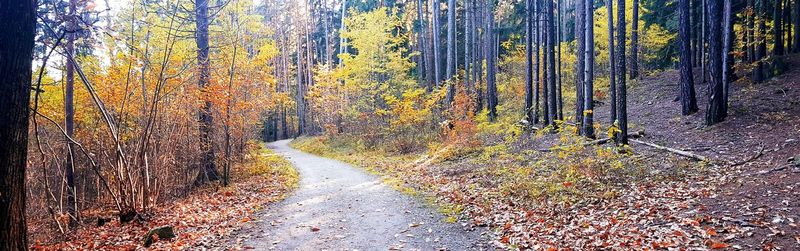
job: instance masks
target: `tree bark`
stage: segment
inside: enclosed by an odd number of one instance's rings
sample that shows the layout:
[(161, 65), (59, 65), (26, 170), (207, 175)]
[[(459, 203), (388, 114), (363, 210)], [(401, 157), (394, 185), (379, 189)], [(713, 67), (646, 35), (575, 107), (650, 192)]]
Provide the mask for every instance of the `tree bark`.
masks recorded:
[[(65, 171), (64, 179), (65, 177), (67, 199), (66, 208), (67, 212), (71, 216), (69, 220), (69, 226), (72, 228), (77, 226), (78, 213), (76, 201), (76, 192), (74, 178), (75, 155), (74, 144), (67, 140), (66, 162), (64, 167)], [(74, 138), (74, 80), (75, 66), (72, 60), (67, 60), (65, 65), (66, 71), (66, 78), (64, 90), (64, 113), (65, 117), (64, 126), (67, 137)], [(78, 22), (78, 16), (76, 11), (77, 7), (77, 0), (70, 0), (68, 8), (67, 26), (69, 31), (67, 35), (66, 48), (68, 54), (75, 55), (75, 40), (79, 29)]]
[(547, 67), (548, 102), (548, 114), (550, 125), (556, 127), (557, 110), (556, 103), (557, 102), (556, 98), (557, 94), (556, 89), (555, 60), (555, 33), (554, 10), (554, 4), (552, 0), (547, 0), (546, 7), (547, 36), (546, 55), (548, 64)]
[(576, 91), (575, 114), (575, 123), (578, 128), (578, 133), (582, 134), (583, 113), (585, 104), (584, 92), (585, 70), (585, 58), (586, 42), (585, 38), (586, 34), (586, 26), (585, 22), (586, 18), (586, 1), (582, 0), (575, 0), (575, 26), (574, 30), (577, 47), (576, 52), (577, 61), (576, 62), (575, 75)]
[(626, 25), (625, 14), (625, 0), (618, 0), (617, 15), (617, 51), (619, 52), (617, 56), (617, 64), (619, 71), (617, 71), (617, 93), (618, 97), (617, 114), (617, 122), (618, 132), (616, 133), (615, 140), (618, 144), (628, 144), (627, 110), (626, 77), (625, 71), (626, 67), (625, 52)]
[(782, 0), (774, 0), (773, 17), (773, 37), (774, 41), (773, 48), (773, 55), (780, 56), (784, 54), (783, 28), (782, 21), (782, 12), (783, 14), (782, 7)]
[[(593, 124), (593, 104), (594, 62), (595, 58), (594, 51), (594, 23), (593, 19), (594, 5), (594, 0), (583, 0), (586, 1), (585, 7), (586, 9), (585, 26), (586, 50), (585, 59), (586, 61), (584, 71), (585, 69), (584, 78), (584, 105), (582, 129), (584, 137), (595, 138)], [(635, 3), (638, 0), (634, 0)]]
[(440, 43), (440, 25), (439, 21), (440, 9), (440, 4), (439, 0), (433, 0), (432, 3), (433, 7), (431, 15), (433, 26), (432, 38), (433, 42), (432, 51), (433, 49), (433, 57), (434, 79), (435, 85), (438, 86), (441, 84), (442, 78), (440, 68), (440, 57), (439, 53)]
[(638, 41), (639, 33), (638, 35), (639, 19), (639, 0), (633, 0), (632, 21), (631, 28), (632, 30), (630, 59), (631, 59), (629, 78), (632, 79), (637, 79), (639, 76), (638, 51), (639, 46)]
[[(609, 85), (610, 97), (610, 122), (611, 124), (615, 123), (617, 114), (617, 104), (616, 81), (616, 58), (614, 44), (614, 39), (613, 0), (605, 0), (607, 11), (608, 33), (609, 66), (609, 79), (610, 87)], [(688, 16), (687, 19), (688, 22)]]
[(526, 59), (525, 82), (525, 117), (529, 124), (534, 124), (533, 105), (533, 50), (532, 46), (533, 38), (532, 28), (533, 24), (533, 0), (526, 0), (525, 29), (525, 43)]
[(800, 1), (796, 0), (793, 6), (794, 7), (793, 24), (794, 22), (793, 43), (792, 51), (796, 53), (800, 52)]
[(496, 77), (496, 51), (494, 33), (494, 25), (493, 0), (487, 0), (486, 11), (486, 16), (485, 47), (487, 71), (486, 84), (487, 92), (487, 104), (489, 112), (489, 121), (495, 121), (497, 116), (496, 112), (497, 100)]
[(694, 79), (692, 70), (692, 60), (690, 46), (690, 21), (688, 17), (689, 15), (689, 0), (679, 0), (679, 4), (678, 8), (680, 13), (679, 30), (680, 56), (680, 72), (681, 76), (680, 95), (682, 106), (682, 115), (689, 115), (698, 111), (698, 109), (694, 87)]
[(30, 95), (32, 75), (32, 63), (36, 22), (36, 1), (18, 1), (0, 0), (0, 24), (6, 34), (0, 37), (0, 75), (4, 79), (0, 84), (0, 132), (0, 142), (4, 142), (0, 148), (0, 250), (27, 250), (28, 246), (27, 237), (27, 228), (25, 216), (26, 206), (26, 173)]
[(709, 101), (706, 116), (706, 125), (712, 125), (724, 121), (726, 116), (725, 111), (723, 75), (723, 64), (722, 21), (723, 5), (722, 0), (708, 0), (709, 27), (708, 31), (710, 84), (709, 87)]
[[(201, 170), (196, 180), (199, 185), (208, 181), (215, 181), (219, 179), (219, 174), (216, 167), (215, 160), (215, 156), (212, 137), (213, 129), (212, 104), (208, 97), (205, 97), (204, 105), (199, 112), (200, 128), (200, 138), (202, 154)], [(196, 28), (197, 58), (199, 72), (198, 86), (205, 95), (209, 95), (204, 91), (209, 85), (210, 72), (209, 67), (209, 54), (208, 27), (209, 23), (208, 16), (208, 0), (195, 0)]]

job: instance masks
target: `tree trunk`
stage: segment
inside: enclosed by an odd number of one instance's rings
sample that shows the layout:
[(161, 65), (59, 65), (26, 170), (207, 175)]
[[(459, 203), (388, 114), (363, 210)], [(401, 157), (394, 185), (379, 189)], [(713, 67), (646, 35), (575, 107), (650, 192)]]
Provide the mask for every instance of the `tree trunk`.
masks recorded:
[(32, 75), (32, 65), (36, 20), (36, 1), (14, 1), (0, 0), (0, 21), (6, 34), (0, 37), (0, 76), (4, 77), (0, 85), (0, 112), (0, 137), (0, 142), (4, 142), (0, 148), (0, 250), (27, 250), (28, 246), (27, 237), (27, 228), (25, 216), (26, 208), (26, 173), (30, 95)]
[(755, 56), (756, 66), (753, 70), (753, 82), (759, 83), (763, 81), (765, 77), (764, 74), (764, 64), (762, 60), (766, 55), (767, 48), (766, 45), (766, 16), (765, 18), (766, 9), (764, 0), (760, 0), (758, 3), (758, 7), (755, 13), (760, 16), (758, 20), (758, 24), (756, 32), (756, 47)]
[[(66, 172), (64, 176), (66, 184), (67, 202), (65, 206), (67, 211), (70, 216), (69, 225), (71, 228), (77, 226), (78, 213), (76, 201), (76, 193), (74, 177), (75, 146), (71, 141), (66, 140), (67, 144), (66, 161), (64, 168)], [(67, 60), (65, 65), (66, 71), (66, 78), (64, 90), (64, 107), (65, 123), (64, 127), (67, 137), (74, 138), (74, 80), (75, 66), (72, 60)], [(68, 9), (67, 26), (70, 31), (75, 31), (67, 33), (66, 50), (69, 55), (75, 55), (75, 49), (74, 45), (76, 34), (79, 29), (78, 22), (78, 16), (76, 12), (77, 6), (77, 0), (70, 0)]]
[(541, 34), (540, 30), (541, 26), (539, 21), (540, 13), (540, 1), (536, 0), (532, 0), (533, 12), (532, 22), (534, 34), (533, 34), (533, 61), (534, 59), (533, 68), (533, 86), (532, 86), (534, 94), (533, 111), (533, 124), (539, 124), (540, 102), (540, 48)]
[(793, 6), (794, 7), (793, 24), (794, 22), (793, 42), (792, 51), (796, 53), (800, 52), (800, 1), (796, 0)]
[(456, 10), (456, 0), (448, 0), (447, 11), (447, 47), (446, 51), (447, 53), (447, 57), (446, 61), (447, 65), (445, 80), (451, 80), (454, 76), (456, 69), (456, 44), (455, 46), (456, 32), (455, 16)]
[[(346, 53), (347, 51), (346, 42), (344, 36), (341, 36), (341, 32), (345, 31), (346, 25), (345, 27), (345, 22), (347, 10), (347, 0), (342, 0), (341, 12), (341, 16), (339, 32), (340, 36), (339, 43), (339, 53)], [(341, 62), (341, 58), (338, 58), (338, 64), (341, 65), (342, 61)]]
[(773, 55), (780, 56), (784, 54), (783, 28), (782, 21), (782, 12), (783, 14), (782, 7), (782, 0), (774, 1), (773, 16), (773, 37), (774, 41), (773, 48)]
[(723, 36), (722, 67), (722, 78), (723, 92), (722, 97), (724, 105), (722, 113), (727, 115), (727, 108), (730, 85), (734, 75), (733, 68), (733, 56), (732, 52), (733, 42), (733, 25), (732, 0), (724, 0), (723, 20), (722, 27)]
[(747, 57), (748, 63), (753, 63), (755, 60), (755, 30), (754, 25), (755, 7), (753, 3), (754, 0), (747, 0), (749, 11), (747, 15), (747, 32), (746, 30), (747, 36), (746, 44), (747, 52)]
[[(617, 114), (617, 104), (616, 81), (616, 61), (614, 43), (614, 35), (613, 4), (613, 0), (605, 0), (607, 11), (608, 33), (609, 66), (609, 79), (610, 87), (609, 85), (610, 97), (610, 122), (611, 124), (615, 123)], [(688, 21), (688, 16), (686, 20)]]
[(710, 83), (709, 88), (709, 101), (706, 116), (706, 125), (712, 125), (724, 121), (726, 116), (725, 111), (723, 75), (723, 58), (722, 27), (721, 23), (723, 22), (722, 17), (723, 7), (722, 0), (708, 0), (708, 13), (709, 27), (708, 31)]
[[(589, 138), (595, 138), (593, 124), (593, 101), (594, 65), (595, 53), (594, 46), (594, 23), (593, 18), (594, 4), (594, 0), (581, 0), (586, 1), (585, 8), (586, 9), (585, 24), (586, 51), (585, 58), (586, 61), (584, 71), (585, 69), (584, 78), (585, 76), (584, 87), (584, 102), (583, 121), (582, 125), (583, 135)], [(638, 0), (634, 0), (635, 3)]]
[[(203, 153), (201, 164), (202, 168), (196, 180), (199, 185), (208, 181), (215, 181), (219, 179), (219, 174), (216, 167), (215, 160), (215, 156), (212, 138), (213, 130), (212, 104), (208, 97), (205, 97), (204, 105), (199, 112), (200, 128), (200, 140)], [(209, 54), (208, 27), (209, 23), (208, 18), (208, 0), (198, 0), (195, 2), (196, 22), (196, 29), (197, 57), (199, 72), (199, 78), (198, 85), (201, 90), (205, 90), (209, 84), (210, 73), (209, 66)]]
[(562, 48), (561, 43), (563, 38), (562, 35), (563, 29), (562, 24), (563, 24), (562, 20), (563, 2), (562, 0), (558, 0), (556, 9), (557, 17), (556, 16), (557, 24), (556, 38), (557, 54), (556, 58), (557, 64), (557, 103), (557, 113), (558, 119), (563, 121), (563, 106), (562, 83), (562, 67), (561, 63), (562, 57)]
[(438, 86), (441, 84), (442, 78), (440, 68), (440, 61), (439, 48), (441, 48), (440, 43), (440, 25), (439, 21), (440, 9), (440, 4), (439, 0), (433, 0), (432, 3), (433, 7), (431, 15), (433, 26), (432, 38), (433, 42), (432, 51), (433, 49), (433, 57), (434, 79), (435, 85)]
[(586, 32), (586, 26), (585, 22), (586, 18), (586, 1), (582, 0), (575, 0), (575, 26), (574, 30), (577, 47), (576, 52), (577, 61), (576, 62), (575, 75), (576, 91), (575, 114), (575, 123), (578, 128), (578, 134), (582, 134), (583, 113), (585, 104), (584, 103), (585, 100), (584, 95), (585, 68)]
[(533, 124), (534, 120), (533, 110), (532, 112), (533, 100), (533, 54), (532, 47), (533, 35), (532, 31), (533, 13), (532, 5), (534, 0), (526, 0), (525, 25), (525, 43), (526, 59), (525, 82), (525, 117), (529, 124)]
[(303, 62), (303, 58), (302, 39), (298, 33), (297, 46), (296, 76), (297, 88), (296, 99), (297, 119), (298, 122), (297, 137), (306, 133), (306, 111), (304, 95), (305, 95), (305, 88), (303, 79), (304, 77), (302, 60)]
[(680, 58), (680, 71), (681, 77), (680, 94), (680, 98), (682, 105), (682, 115), (689, 115), (698, 111), (698, 109), (694, 87), (694, 79), (692, 70), (692, 60), (690, 46), (690, 34), (689, 5), (689, 0), (679, 0), (678, 8), (680, 13), (679, 28)]
[(639, 33), (638, 35), (639, 19), (639, 0), (633, 0), (632, 20), (632, 24), (631, 26), (632, 30), (630, 59), (631, 59), (629, 78), (632, 79), (637, 79), (639, 76), (638, 51), (639, 46), (638, 41)]
[(496, 77), (496, 52), (494, 33), (494, 25), (493, 0), (487, 0), (486, 11), (486, 18), (485, 45), (487, 72), (486, 89), (487, 87), (487, 104), (489, 111), (489, 121), (495, 121), (497, 116), (496, 112), (497, 100)]
[(547, 72), (548, 98), (548, 114), (550, 125), (556, 127), (557, 110), (556, 103), (556, 87), (555, 62), (555, 33), (554, 10), (554, 4), (552, 0), (548, 0), (546, 9), (547, 37), (546, 55), (548, 64)]
[(617, 56), (617, 64), (619, 71), (617, 71), (617, 91), (618, 99), (617, 112), (618, 131), (615, 137), (615, 141), (619, 144), (628, 144), (627, 111), (626, 77), (625, 71), (626, 67), (625, 54), (626, 23), (625, 16), (625, 0), (618, 0), (617, 15), (617, 51), (619, 52)]

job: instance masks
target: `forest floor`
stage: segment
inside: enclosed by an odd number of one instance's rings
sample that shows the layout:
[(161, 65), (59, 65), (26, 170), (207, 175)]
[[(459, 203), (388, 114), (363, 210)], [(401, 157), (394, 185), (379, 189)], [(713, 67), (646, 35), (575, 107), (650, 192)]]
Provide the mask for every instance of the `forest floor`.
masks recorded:
[[(265, 148), (259, 147), (246, 157), (245, 164), (235, 165), (232, 169), (233, 175), (230, 186), (224, 187), (219, 183), (197, 189), (185, 198), (174, 201), (162, 202), (152, 207), (148, 212), (141, 214), (142, 218), (129, 223), (122, 224), (114, 217), (107, 215), (110, 209), (83, 211), (83, 217), (87, 221), (76, 230), (63, 235), (52, 235), (53, 229), (28, 229), (33, 240), (32, 250), (143, 250), (143, 240), (149, 230), (163, 226), (172, 226), (176, 237), (171, 239), (157, 240), (149, 249), (162, 250), (199, 250), (228, 246), (227, 240), (233, 232), (257, 218), (254, 214), (266, 208), (269, 204), (282, 199), (298, 185), (298, 173), (289, 162)], [(111, 220), (99, 227), (96, 223), (101, 218)], [(32, 224), (29, 226), (44, 226), (47, 219), (42, 219), (42, 224)]]
[(288, 146), (289, 139), (268, 144), (275, 151), (291, 161), (301, 174), (300, 188), (283, 201), (273, 204), (257, 215), (258, 219), (236, 233), (233, 247), (262, 250), (429, 250), (479, 250), (483, 243), (480, 229), (465, 229), (461, 224), (449, 224), (444, 222), (444, 217), (423, 201), (401, 193), (382, 183), (380, 179), (339, 161), (301, 152)]
[[(631, 143), (631, 153), (609, 156), (610, 146), (585, 146), (564, 134), (531, 133), (511, 143), (490, 143), (478, 149), (465, 150), (459, 144), (406, 153), (400, 153), (362, 147), (346, 140), (322, 137), (302, 138), (292, 143), (298, 149), (342, 160), (383, 176), (387, 182), (402, 190), (430, 198), (449, 216), (448, 220), (489, 227), (495, 234), (494, 245), (500, 248), (546, 250), (554, 248), (593, 249), (666, 249), (670, 248), (756, 250), (800, 250), (800, 148), (800, 59), (788, 59), (786, 73), (760, 84), (748, 83), (745, 77), (732, 85), (728, 120), (710, 127), (704, 125), (707, 87), (702, 82), (696, 85), (700, 112), (689, 116), (680, 116), (680, 102), (674, 101), (678, 93), (678, 72), (670, 71), (646, 76), (630, 85), (628, 107), (631, 132), (644, 131), (646, 135), (638, 140), (706, 156), (709, 161), (698, 161), (636, 143)], [(596, 120), (607, 127), (608, 107), (598, 101)]]

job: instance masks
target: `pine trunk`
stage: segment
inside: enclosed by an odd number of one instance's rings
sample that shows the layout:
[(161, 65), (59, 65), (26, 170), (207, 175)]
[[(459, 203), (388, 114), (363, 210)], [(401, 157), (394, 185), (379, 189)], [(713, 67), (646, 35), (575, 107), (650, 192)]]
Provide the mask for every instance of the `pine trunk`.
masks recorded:
[[(207, 181), (215, 181), (219, 179), (219, 174), (216, 167), (215, 160), (215, 156), (212, 138), (213, 134), (213, 128), (212, 105), (210, 97), (206, 97), (203, 106), (199, 112), (200, 128), (200, 140), (203, 153), (201, 164), (202, 168), (196, 180), (201, 184)], [(208, 0), (199, 0), (195, 1), (196, 23), (197, 60), (199, 69), (199, 77), (198, 86), (202, 91), (209, 86), (210, 71), (209, 52), (208, 27), (209, 23), (208, 18)]]
[(0, 0), (0, 21), (6, 34), (0, 37), (0, 76), (4, 77), (0, 85), (0, 112), (0, 137), (0, 142), (4, 142), (0, 148), (0, 250), (28, 250), (27, 228), (25, 216), (26, 208), (26, 173), (29, 115), (29, 108), (32, 74), (32, 63), (36, 22), (35, 1), (14, 1)]
[(638, 41), (639, 33), (638, 35), (639, 19), (639, 0), (633, 0), (632, 20), (632, 24), (631, 26), (632, 30), (630, 60), (631, 60), (629, 78), (632, 79), (637, 79), (639, 76), (638, 51), (639, 46)]
[(626, 27), (625, 10), (625, 0), (618, 0), (617, 15), (617, 51), (619, 52), (617, 55), (617, 66), (619, 70), (617, 73), (617, 93), (618, 97), (617, 114), (618, 130), (614, 140), (619, 144), (628, 144), (627, 111), (626, 76), (625, 71), (626, 67), (625, 50)]
[[(616, 60), (614, 44), (614, 39), (613, 0), (605, 0), (607, 11), (608, 33), (609, 66), (609, 79), (610, 87), (609, 85), (610, 99), (610, 123), (612, 124), (616, 121), (617, 117), (617, 104), (616, 81)], [(688, 16), (686, 20), (688, 21)]]
[(578, 133), (581, 134), (583, 133), (582, 127), (583, 119), (584, 104), (585, 98), (584, 99), (585, 64), (585, 58), (586, 42), (585, 38), (586, 34), (586, 26), (585, 22), (586, 18), (586, 1), (582, 0), (575, 0), (575, 37), (577, 46), (576, 53), (577, 58), (575, 72), (576, 93), (575, 112), (575, 123), (578, 128)]
[(710, 83), (709, 88), (709, 101), (706, 116), (706, 125), (712, 125), (724, 121), (725, 117), (724, 89), (723, 76), (723, 52), (722, 21), (723, 5), (722, 0), (708, 0), (709, 27), (708, 31)]
[(583, 135), (589, 138), (595, 138), (593, 124), (593, 97), (594, 89), (593, 91), (594, 75), (594, 61), (595, 57), (594, 52), (594, 23), (593, 18), (594, 4), (594, 0), (581, 0), (586, 2), (585, 6), (586, 10), (585, 25), (586, 50), (585, 59), (586, 61), (584, 71), (585, 69), (584, 78), (585, 76), (584, 87), (584, 102), (583, 120), (582, 125)]
[(692, 65), (692, 60), (690, 46), (690, 33), (689, 6), (689, 0), (679, 0), (679, 4), (678, 8), (680, 13), (679, 30), (680, 56), (680, 71), (681, 77), (680, 94), (680, 98), (682, 105), (682, 115), (689, 115), (698, 111), (695, 91), (694, 86), (694, 81)]

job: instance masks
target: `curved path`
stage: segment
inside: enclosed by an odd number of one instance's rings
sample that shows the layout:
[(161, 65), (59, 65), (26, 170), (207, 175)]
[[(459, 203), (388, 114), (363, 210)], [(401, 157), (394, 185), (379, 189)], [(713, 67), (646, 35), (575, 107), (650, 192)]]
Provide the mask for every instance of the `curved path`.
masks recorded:
[(479, 231), (467, 231), (458, 223), (452, 224), (443, 222), (443, 216), (417, 199), (400, 193), (385, 185), (377, 178), (342, 162), (298, 151), (288, 146), (289, 140), (271, 142), (268, 146), (291, 161), (299, 171), (301, 177), (300, 188), (286, 199), (271, 206), (262, 213), (258, 222), (241, 230), (238, 234), (245, 247), (251, 247), (260, 250), (336, 250), (482, 250), (483, 242)]

